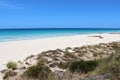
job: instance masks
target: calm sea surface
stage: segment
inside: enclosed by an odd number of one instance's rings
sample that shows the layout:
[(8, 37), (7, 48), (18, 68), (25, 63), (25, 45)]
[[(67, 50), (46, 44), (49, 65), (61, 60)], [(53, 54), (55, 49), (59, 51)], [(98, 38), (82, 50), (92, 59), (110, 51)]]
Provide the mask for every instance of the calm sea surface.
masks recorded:
[(56, 37), (67, 36), (79, 35), (83, 34), (87, 34), (102, 33), (120, 33), (120, 29), (94, 29), (96, 28), (92, 29), (94, 28), (91, 29), (87, 28), (85, 29), (81, 28), (83, 29), (79, 28), (80, 29), (73, 28), (65, 29), (67, 28), (63, 29), (65, 28), (59, 29), (54, 28), (50, 29), (0, 29), (0, 42), (14, 41), (19, 40), (35, 39), (46, 38)]

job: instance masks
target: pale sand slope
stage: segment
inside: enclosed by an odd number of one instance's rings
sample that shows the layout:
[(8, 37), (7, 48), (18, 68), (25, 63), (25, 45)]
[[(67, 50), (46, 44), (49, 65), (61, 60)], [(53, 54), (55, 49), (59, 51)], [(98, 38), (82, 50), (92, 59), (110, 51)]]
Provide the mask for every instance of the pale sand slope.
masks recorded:
[(67, 47), (77, 47), (85, 45), (95, 44), (102, 43), (106, 43), (114, 41), (120, 41), (120, 34), (92, 34), (95, 35), (99, 35), (103, 36), (103, 39), (99, 39), (98, 37), (88, 37), (91, 35), (85, 35), (69, 36), (65, 37), (51, 38), (43, 39), (27, 40), (18, 41), (8, 42), (0, 42), (0, 70), (4, 68), (6, 63), (9, 61), (16, 61), (25, 59), (26, 57), (32, 54), (37, 54), (41, 52), (42, 51), (53, 49), (57, 49), (58, 48), (63, 49)]

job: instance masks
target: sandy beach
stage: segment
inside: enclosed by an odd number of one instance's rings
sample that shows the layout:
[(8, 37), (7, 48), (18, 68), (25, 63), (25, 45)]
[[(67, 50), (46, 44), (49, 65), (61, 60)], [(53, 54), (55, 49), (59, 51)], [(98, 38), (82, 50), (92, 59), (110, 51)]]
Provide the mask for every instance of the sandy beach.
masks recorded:
[(0, 70), (5, 68), (5, 64), (9, 61), (16, 61), (25, 59), (26, 57), (32, 54), (34, 54), (32, 55), (38, 54), (42, 51), (50, 50), (55, 49), (63, 49), (67, 47), (77, 47), (85, 45), (88, 45), (102, 43), (107, 43), (115, 41), (120, 41), (120, 34), (91, 34), (89, 35), (84, 35), (68, 36), (64, 37), (50, 38), (41, 39), (27, 40), (16, 41), (6, 42), (0, 42), (0, 60), (1, 58), (0, 63)]

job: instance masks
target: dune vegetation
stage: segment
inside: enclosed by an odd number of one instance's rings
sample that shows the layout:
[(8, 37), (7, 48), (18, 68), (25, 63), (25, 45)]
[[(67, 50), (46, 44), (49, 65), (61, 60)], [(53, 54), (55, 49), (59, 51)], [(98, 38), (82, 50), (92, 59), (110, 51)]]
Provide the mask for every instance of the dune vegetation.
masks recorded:
[(120, 42), (113, 42), (111, 43), (105, 43), (107, 44), (102, 43), (95, 45), (90, 45), (79, 47), (73, 47), (75, 48), (67, 47), (67, 48), (62, 50), (60, 49), (45, 51), (37, 55), (33, 55), (28, 57), (23, 61), (19, 62), (16, 64), (14, 62), (10, 62), (7, 64), (8, 70), (7, 69), (4, 73), (4, 79), (7, 80), (107, 80), (120, 80)]

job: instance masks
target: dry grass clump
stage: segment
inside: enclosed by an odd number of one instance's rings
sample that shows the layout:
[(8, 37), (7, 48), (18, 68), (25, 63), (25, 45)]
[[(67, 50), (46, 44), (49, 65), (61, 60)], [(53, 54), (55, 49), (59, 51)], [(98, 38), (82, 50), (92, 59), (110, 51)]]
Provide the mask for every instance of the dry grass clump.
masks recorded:
[(42, 64), (46, 64), (48, 61), (47, 57), (43, 57), (39, 59), (38, 62)]
[(108, 43), (115, 49), (116, 49), (120, 48), (120, 43), (116, 42), (111, 42), (113, 43)]
[(35, 56), (33, 55), (29, 55), (31, 56), (26, 57), (26, 61), (27, 60), (31, 58)]
[(68, 47), (64, 50), (67, 51), (73, 49), (70, 47)]
[(60, 62), (58, 65), (59, 68), (63, 69), (67, 69), (69, 67), (70, 63), (71, 62)]
[(102, 58), (102, 56), (106, 54), (104, 51), (95, 51), (97, 52), (93, 52), (93, 57), (98, 57)]
[(81, 49), (78, 47), (76, 47), (72, 50), (76, 52), (81, 53)]
[(10, 77), (17, 75), (17, 73), (12, 70), (7, 70), (4, 75), (3, 79), (5, 79), (9, 80), (9, 76)]
[(64, 55), (63, 57), (71, 61), (76, 60), (78, 59), (77, 55), (76, 57), (74, 53), (71, 53), (66, 51), (65, 50)]
[(58, 66), (60, 64), (57, 62), (53, 62), (49, 64), (49, 67), (53, 68), (54, 67)]

